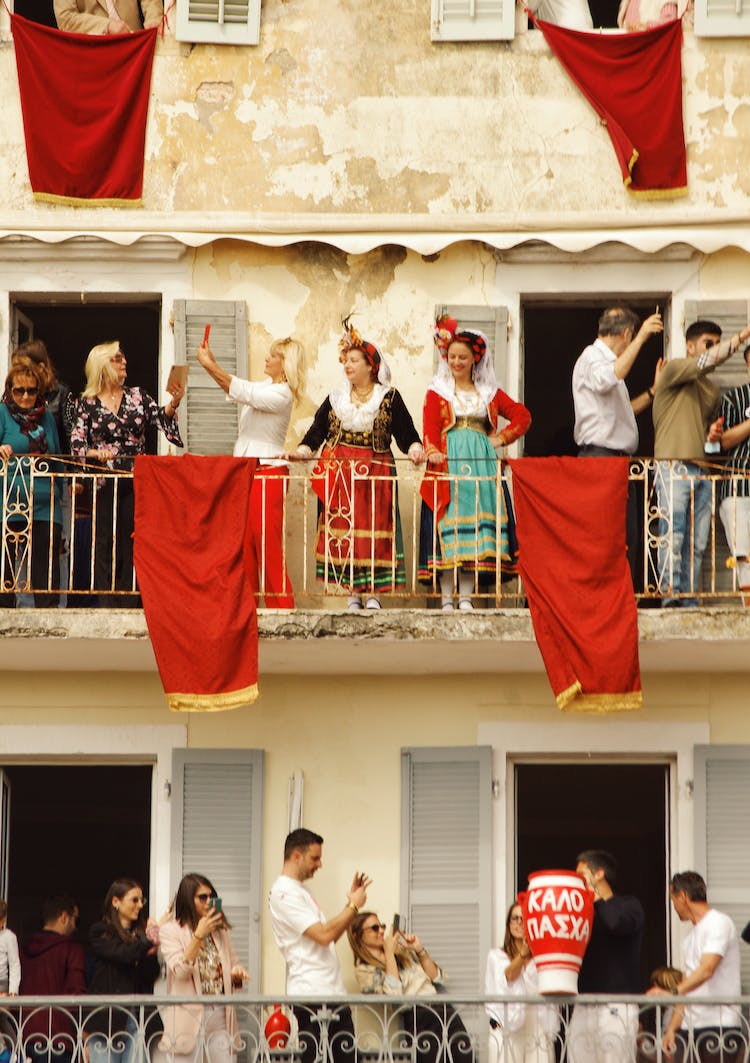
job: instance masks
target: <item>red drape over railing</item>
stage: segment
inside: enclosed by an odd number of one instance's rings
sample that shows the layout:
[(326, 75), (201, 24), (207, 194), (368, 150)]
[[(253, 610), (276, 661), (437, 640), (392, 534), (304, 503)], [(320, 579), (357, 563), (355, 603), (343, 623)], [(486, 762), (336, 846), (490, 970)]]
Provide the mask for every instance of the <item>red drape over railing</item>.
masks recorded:
[(639, 663), (637, 613), (626, 552), (625, 528), (629, 462), (627, 458), (549, 458), (511, 460), (519, 546), (519, 566), (536, 637), (559, 708), (599, 712), (638, 709), (642, 704)]
[(104, 36), (64, 32), (32, 22), (13, 13), (11, 23), (14, 41), (30, 181), (36, 199), (78, 205), (139, 206), (141, 202), (147, 113), (157, 27), (128, 34)]
[(250, 495), (256, 460), (188, 455), (181, 457), (139, 456), (134, 463), (135, 523), (134, 555), (136, 574), (157, 663), (170, 709), (213, 711), (249, 704), (257, 699), (258, 639), (256, 604), (250, 580)]

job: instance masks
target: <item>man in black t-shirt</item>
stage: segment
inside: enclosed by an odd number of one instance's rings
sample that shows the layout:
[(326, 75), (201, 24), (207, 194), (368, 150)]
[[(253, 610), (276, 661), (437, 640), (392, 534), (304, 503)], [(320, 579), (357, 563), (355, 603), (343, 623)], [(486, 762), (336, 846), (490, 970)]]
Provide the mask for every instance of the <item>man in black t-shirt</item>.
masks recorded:
[[(617, 863), (612, 855), (602, 850), (586, 850), (578, 855), (576, 871), (582, 875), (593, 895), (594, 913), (591, 937), (581, 967), (578, 983), (579, 994), (636, 994), (642, 991), (640, 980), (640, 954), (644, 920), (644, 912), (640, 901), (633, 896), (615, 895), (613, 888), (617, 873)], [(580, 1004), (575, 1007), (569, 1029), (569, 1054), (571, 1063), (629, 1063), (634, 1058), (638, 1019), (637, 1006), (614, 1002), (606, 1005), (586, 1006)]]

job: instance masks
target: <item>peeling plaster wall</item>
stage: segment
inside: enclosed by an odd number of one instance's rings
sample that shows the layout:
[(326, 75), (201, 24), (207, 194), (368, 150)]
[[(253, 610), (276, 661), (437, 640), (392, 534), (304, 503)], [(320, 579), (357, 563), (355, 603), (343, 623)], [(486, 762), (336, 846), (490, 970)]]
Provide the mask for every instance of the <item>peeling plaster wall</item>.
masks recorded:
[[(372, 6), (343, 2), (322, 10), (318, 0), (264, 0), (260, 46), (181, 45), (168, 37), (157, 45), (147, 143), (144, 206), (154, 212), (201, 211), (283, 213), (426, 214), (457, 216), (506, 212), (532, 221), (539, 212), (578, 213), (584, 220), (608, 211), (647, 220), (654, 210), (671, 212), (678, 221), (711, 207), (744, 209), (750, 196), (750, 111), (746, 40), (698, 40), (687, 30), (684, 49), (685, 120), (689, 154), (690, 199), (652, 204), (627, 197), (606, 131), (536, 32), (525, 33), (512, 42), (433, 44), (429, 38), (429, 0), (407, 5), (391, 0)], [(34, 205), (28, 184), (12, 40), (0, 43), (0, 79), (4, 101), (4, 134), (0, 152), (0, 209), (25, 210), (39, 220), (60, 209)], [(98, 211), (103, 226), (110, 212)]]

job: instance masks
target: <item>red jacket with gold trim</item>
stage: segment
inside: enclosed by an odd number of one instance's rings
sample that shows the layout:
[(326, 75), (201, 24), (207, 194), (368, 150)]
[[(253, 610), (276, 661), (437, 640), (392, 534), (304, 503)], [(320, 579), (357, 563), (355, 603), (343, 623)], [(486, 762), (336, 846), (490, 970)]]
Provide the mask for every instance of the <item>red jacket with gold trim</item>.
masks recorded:
[[(426, 395), (423, 411), (423, 424), (424, 446), (427, 458), (436, 453), (442, 454), (443, 462), (437, 465), (428, 464), (421, 488), (421, 495), (425, 503), (434, 510), (436, 519), (441, 518), (450, 500), (450, 482), (443, 477), (447, 469), (447, 434), (457, 420), (452, 404), (431, 388)], [(499, 388), (486, 408), (492, 430), (491, 435), (496, 437), (503, 446), (509, 445), (528, 431), (531, 423), (531, 414), (523, 404), (514, 401)], [(498, 421), (501, 417), (510, 423), (498, 432)]]

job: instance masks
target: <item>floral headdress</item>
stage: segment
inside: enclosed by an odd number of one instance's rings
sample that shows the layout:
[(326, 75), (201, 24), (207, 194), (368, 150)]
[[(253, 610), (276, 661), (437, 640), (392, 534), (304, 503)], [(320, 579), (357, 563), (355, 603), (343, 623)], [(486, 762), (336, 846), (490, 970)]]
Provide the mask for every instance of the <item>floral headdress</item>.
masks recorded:
[(488, 404), (496, 392), (498, 387), (495, 373), (493, 360), (488, 341), (484, 334), (476, 330), (459, 327), (457, 320), (444, 313), (438, 317), (434, 327), (434, 341), (441, 355), (440, 362), (430, 387), (450, 402), (455, 392), (455, 382), (447, 362), (448, 347), (455, 341), (464, 343), (471, 349), (473, 356), (472, 378), (475, 386), (483, 401)]
[(342, 320), (343, 332), (338, 344), (341, 362), (347, 352), (353, 349), (361, 350), (368, 364), (375, 374), (379, 382), (385, 384), (390, 380), (390, 371), (379, 349), (373, 344), (363, 338), (359, 332), (351, 323), (351, 314)]
[(471, 349), (475, 367), (482, 360), (487, 351), (487, 339), (481, 332), (471, 329), (459, 328), (458, 321), (444, 313), (437, 319), (434, 330), (435, 343), (439, 350), (442, 358), (447, 358), (448, 350), (452, 342), (460, 342), (465, 344)]

